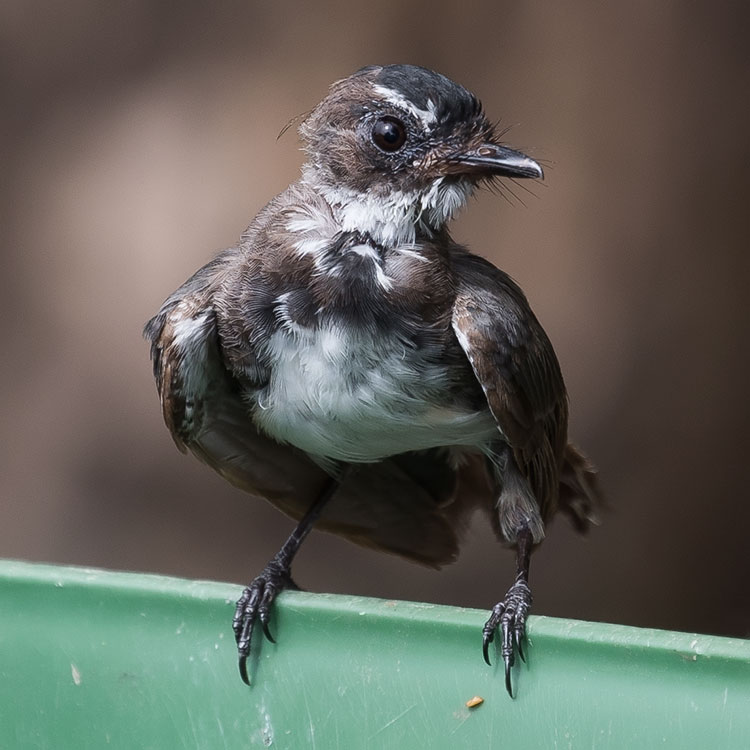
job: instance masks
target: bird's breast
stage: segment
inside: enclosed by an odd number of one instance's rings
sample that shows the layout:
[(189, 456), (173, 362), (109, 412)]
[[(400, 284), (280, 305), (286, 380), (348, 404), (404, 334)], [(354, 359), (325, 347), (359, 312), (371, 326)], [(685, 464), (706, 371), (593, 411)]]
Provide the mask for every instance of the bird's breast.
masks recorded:
[(253, 415), (259, 426), (275, 439), (292, 444), (311, 454), (341, 461), (366, 462), (408, 451), (440, 446), (485, 444), (498, 431), (487, 408), (478, 408), (463, 396), (460, 380), (464, 371), (438, 359), (434, 350), (415, 348), (395, 334), (366, 332), (348, 327), (342, 323), (301, 330), (279, 329), (268, 342), (267, 354), (271, 362), (269, 382), (256, 396)]
[(365, 232), (344, 230), (331, 219), (331, 213), (313, 203), (299, 203), (285, 211), (282, 237), (274, 243), (276, 255), (254, 261), (259, 269), (245, 275), (257, 287), (244, 294), (252, 310), (242, 308), (251, 323), (251, 341), (266, 378), (246, 394), (256, 424), (274, 439), (292, 444), (313, 455), (341, 461), (368, 462), (400, 453), (440, 446), (481, 445), (496, 436), (497, 429), (469, 365), (452, 331), (451, 316), (454, 292), (448, 258), (437, 245), (428, 243), (384, 247)]

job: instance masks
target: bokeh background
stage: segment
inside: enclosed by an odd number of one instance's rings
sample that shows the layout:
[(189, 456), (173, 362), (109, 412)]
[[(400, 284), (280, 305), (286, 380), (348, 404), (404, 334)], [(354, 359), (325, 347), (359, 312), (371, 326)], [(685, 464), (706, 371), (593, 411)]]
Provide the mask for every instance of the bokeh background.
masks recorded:
[[(330, 82), (370, 63), (409, 62), (436, 68), (478, 93), (491, 116), (512, 127), (505, 140), (548, 163), (546, 182), (515, 189), (515, 199), (481, 194), (456, 222), (453, 234), (520, 281), (557, 348), (572, 399), (572, 436), (597, 462), (612, 508), (603, 525), (582, 541), (559, 518), (532, 564), (536, 613), (686, 630), (750, 636), (748, 340), (750, 332), (748, 50), (748, 3), (445, 2), (225, 3), (72, 0), (55, 4), (5, 0), (0, 7), (0, 233), (2, 237), (0, 397), (0, 556), (248, 582), (278, 548), (292, 524), (273, 508), (230, 487), (197, 461), (177, 453), (162, 422), (141, 327), (168, 294), (218, 249), (231, 245), (265, 202), (295, 179), (302, 160), (293, 130), (277, 141), (282, 126), (320, 100)], [(459, 562), (437, 573), (320, 533), (310, 536), (298, 558), (294, 575), (307, 589), (490, 607), (513, 579), (513, 559), (476, 519)]]

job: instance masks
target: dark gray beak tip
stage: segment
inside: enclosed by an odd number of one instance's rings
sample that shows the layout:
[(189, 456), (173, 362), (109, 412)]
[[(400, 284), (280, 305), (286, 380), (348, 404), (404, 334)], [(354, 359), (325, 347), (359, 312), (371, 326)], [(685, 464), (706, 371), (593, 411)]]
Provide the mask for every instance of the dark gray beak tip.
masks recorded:
[(529, 176), (532, 178), (544, 180), (544, 172), (542, 168), (536, 161), (529, 159), (530, 165), (532, 172)]
[(544, 173), (542, 167), (535, 161), (530, 158), (526, 157), (523, 163), (520, 162), (511, 168), (515, 173), (509, 176), (521, 177), (533, 179), (544, 179)]

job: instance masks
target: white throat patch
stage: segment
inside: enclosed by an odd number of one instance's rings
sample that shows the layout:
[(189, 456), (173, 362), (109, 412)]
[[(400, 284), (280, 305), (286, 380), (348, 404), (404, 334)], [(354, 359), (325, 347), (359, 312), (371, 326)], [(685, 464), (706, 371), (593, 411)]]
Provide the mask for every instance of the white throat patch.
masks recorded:
[(414, 243), (418, 227), (430, 231), (438, 230), (462, 208), (475, 188), (468, 182), (446, 182), (443, 176), (435, 179), (427, 191), (394, 191), (381, 195), (370, 192), (360, 192), (344, 187), (328, 187), (318, 188), (330, 206), (337, 221), (343, 231), (368, 233), (378, 243), (388, 246)]

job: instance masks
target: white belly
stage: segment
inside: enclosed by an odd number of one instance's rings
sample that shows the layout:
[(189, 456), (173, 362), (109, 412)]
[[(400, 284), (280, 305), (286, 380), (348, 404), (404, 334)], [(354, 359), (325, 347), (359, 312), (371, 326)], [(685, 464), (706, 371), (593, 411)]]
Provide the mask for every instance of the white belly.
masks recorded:
[(449, 374), (446, 368), (429, 361), (424, 355), (406, 348), (394, 337), (359, 335), (331, 328), (317, 329), (278, 330), (272, 337), (267, 351), (272, 361), (271, 378), (268, 386), (259, 393), (253, 414), (259, 425), (275, 439), (292, 444), (313, 455), (350, 462), (367, 462), (404, 452), (442, 446), (464, 445), (480, 446), (497, 436), (497, 425), (488, 410), (470, 411), (449, 403)]

